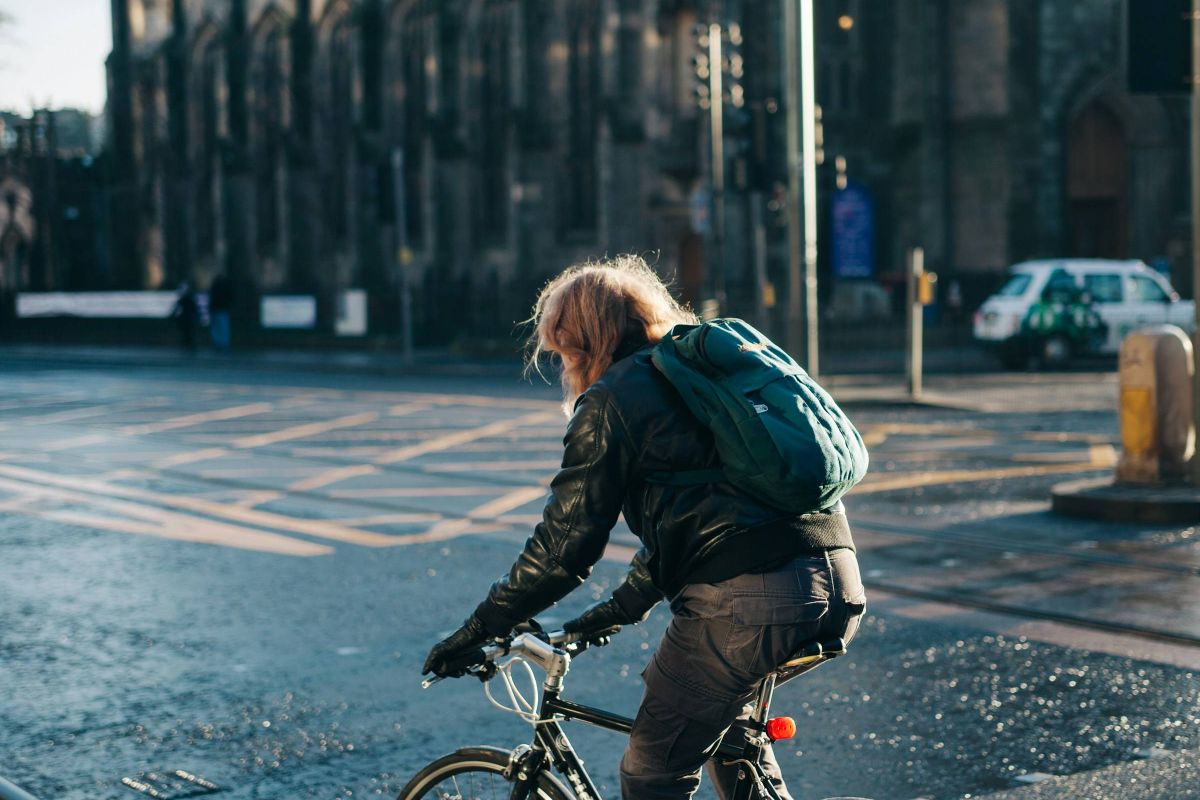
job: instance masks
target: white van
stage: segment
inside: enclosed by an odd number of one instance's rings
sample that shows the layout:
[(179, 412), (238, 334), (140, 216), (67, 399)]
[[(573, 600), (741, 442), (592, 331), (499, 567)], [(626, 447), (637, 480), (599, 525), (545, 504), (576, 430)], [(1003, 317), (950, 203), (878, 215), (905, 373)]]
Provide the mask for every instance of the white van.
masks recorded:
[[(1058, 259), (1023, 262), (1012, 267), (1010, 279), (980, 307), (974, 318), (974, 336), (977, 342), (997, 352), (1008, 367), (1037, 365), (1062, 366), (1074, 355), (1117, 353), (1124, 338), (1132, 331), (1152, 325), (1173, 324), (1190, 333), (1194, 328), (1194, 301), (1182, 301), (1165, 277), (1142, 262), (1088, 259)], [(1101, 324), (1081, 333), (1079, 326), (1048, 324), (1046, 318), (1069, 318), (1071, 314), (1044, 314), (1047, 307), (1085, 309), (1093, 322), (1097, 316)], [(1064, 289), (1068, 295), (1073, 288), (1076, 297), (1065, 299)]]

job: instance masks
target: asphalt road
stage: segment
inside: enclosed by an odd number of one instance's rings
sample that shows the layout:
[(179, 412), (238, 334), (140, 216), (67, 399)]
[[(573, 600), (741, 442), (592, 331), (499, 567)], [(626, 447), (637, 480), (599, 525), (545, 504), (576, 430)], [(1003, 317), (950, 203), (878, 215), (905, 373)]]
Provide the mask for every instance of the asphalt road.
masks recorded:
[[(104, 800), (139, 796), (120, 781), (185, 770), (218, 784), (221, 798), (389, 796), (426, 761), (467, 743), (512, 746), (530, 738), (525, 723), (490, 707), (475, 681), (445, 682), (422, 692), (417, 671), (429, 645), (456, 626), (506, 568), (535, 521), (558, 458), (564, 420), (552, 390), (505, 379), (369, 377), (278, 371), (263, 375), (231, 370), (61, 368), (10, 364), (0, 393), (0, 773), (44, 798)], [(870, 617), (849, 655), (780, 690), (775, 708), (798, 719), (800, 734), (779, 751), (797, 797), (957, 798), (1010, 789), (1036, 773), (1063, 776), (1132, 763), (1151, 752), (1180, 755), (1200, 746), (1200, 563), (1195, 530), (1067, 521), (1048, 514), (1050, 484), (1111, 470), (1116, 434), (1113, 376), (1079, 373), (1061, 376), (978, 375), (932, 382), (929, 390), (945, 406), (909, 407), (879, 401), (879, 383), (840, 377), (834, 384), (872, 448), (872, 474), (848, 501), (870, 594)], [(637, 707), (641, 669), (667, 619), (661, 612), (575, 662), (567, 695), (629, 714)], [(635, 543), (620, 525), (590, 582), (545, 618), (561, 622), (619, 581)], [(597, 781), (613, 797), (621, 737), (585, 729), (571, 735)], [(1160, 798), (1195, 797), (1163, 781)]]

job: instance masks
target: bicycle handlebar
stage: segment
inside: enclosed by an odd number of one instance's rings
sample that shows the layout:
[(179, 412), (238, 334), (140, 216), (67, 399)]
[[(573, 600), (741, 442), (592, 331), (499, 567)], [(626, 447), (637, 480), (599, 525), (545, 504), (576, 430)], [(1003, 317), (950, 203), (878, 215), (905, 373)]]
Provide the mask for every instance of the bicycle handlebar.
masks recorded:
[[(461, 677), (516, 650), (522, 654), (533, 655), (532, 651), (537, 651), (536, 655), (542, 657), (553, 654), (577, 655), (591, 646), (602, 646), (608, 643), (610, 637), (621, 630), (619, 625), (599, 631), (568, 633), (562, 630), (539, 633), (525, 633), (515, 636), (509, 636), (495, 642), (464, 653), (446, 664), (446, 674), (431, 677), (422, 681), (421, 688), (428, 688), (436, 683), (449, 677)], [(480, 676), (485, 680), (491, 676)]]

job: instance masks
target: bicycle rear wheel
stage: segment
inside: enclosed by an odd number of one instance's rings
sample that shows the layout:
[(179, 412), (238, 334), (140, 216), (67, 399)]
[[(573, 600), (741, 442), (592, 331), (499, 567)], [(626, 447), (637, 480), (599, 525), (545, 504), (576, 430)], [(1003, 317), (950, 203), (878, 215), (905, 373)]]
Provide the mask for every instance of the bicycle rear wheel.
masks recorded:
[[(509, 762), (510, 751), (489, 747), (473, 747), (462, 749), (434, 761), (419, 771), (399, 793), (398, 800), (417, 800), (424, 797), (430, 800), (509, 800), (513, 785), (503, 774)], [(538, 777), (535, 791), (529, 796), (538, 800), (575, 800), (575, 796), (551, 773), (543, 771)]]

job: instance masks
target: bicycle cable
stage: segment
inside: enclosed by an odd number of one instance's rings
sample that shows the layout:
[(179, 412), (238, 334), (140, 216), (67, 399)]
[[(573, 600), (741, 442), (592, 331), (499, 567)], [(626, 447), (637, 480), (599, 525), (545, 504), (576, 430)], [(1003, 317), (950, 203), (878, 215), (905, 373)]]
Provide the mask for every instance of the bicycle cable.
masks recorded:
[[(484, 683), (485, 696), (493, 706), (503, 711), (515, 714), (532, 726), (552, 721), (539, 719), (537, 709), (540, 704), (540, 694), (536, 675), (530, 663), (519, 656), (514, 656), (505, 662), (496, 664), (496, 673), (502, 680), (512, 705), (506, 705), (495, 699), (491, 691), (491, 681)], [(518, 664), (523, 666), (530, 683), (533, 701), (527, 700), (513, 678), (512, 671)]]

